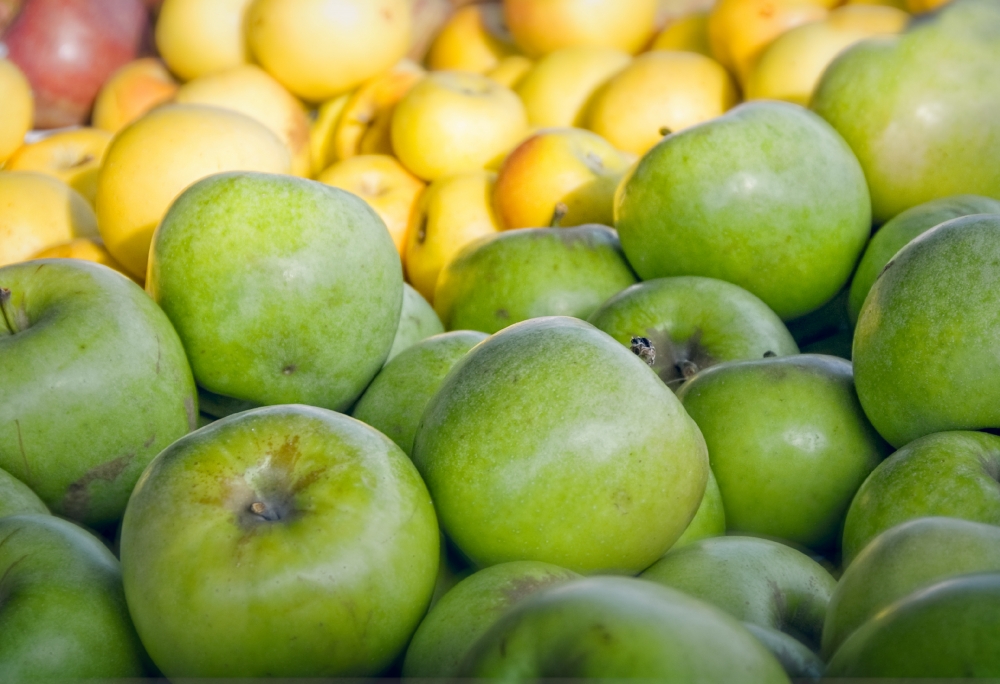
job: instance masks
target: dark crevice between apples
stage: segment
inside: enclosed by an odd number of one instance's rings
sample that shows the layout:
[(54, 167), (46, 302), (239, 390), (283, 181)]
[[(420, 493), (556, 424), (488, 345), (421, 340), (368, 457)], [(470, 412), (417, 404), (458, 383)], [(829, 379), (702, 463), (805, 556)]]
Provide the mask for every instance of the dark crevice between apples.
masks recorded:
[(676, 341), (665, 331), (648, 329), (645, 336), (632, 336), (631, 351), (645, 361), (669, 388), (675, 391), (701, 370), (720, 362), (701, 344), (702, 332), (699, 328), (685, 341)]
[(29, 328), (31, 324), (22, 302), (22, 306), (15, 306), (13, 303), (13, 296), (12, 291), (6, 288), (0, 288), (0, 322), (11, 336), (23, 332)]
[(85, 518), (90, 504), (90, 485), (97, 480), (109, 482), (114, 482), (135, 458), (135, 453), (129, 453), (96, 466), (87, 471), (84, 475), (69, 485), (62, 501), (60, 508), (68, 517), (78, 520)]

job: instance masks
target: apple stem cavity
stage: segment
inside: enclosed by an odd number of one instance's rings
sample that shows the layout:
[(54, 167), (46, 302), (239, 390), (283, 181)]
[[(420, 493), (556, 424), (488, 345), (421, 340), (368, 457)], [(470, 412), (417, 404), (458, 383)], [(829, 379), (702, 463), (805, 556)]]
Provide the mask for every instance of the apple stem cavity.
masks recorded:
[(656, 350), (648, 338), (644, 337), (632, 336), (630, 348), (632, 352), (650, 366), (654, 365), (656, 357)]
[(552, 218), (549, 227), (554, 228), (559, 228), (562, 221), (568, 213), (569, 209), (567, 205), (563, 202), (558, 202), (555, 206)]
[(11, 335), (15, 335), (25, 330), (31, 325), (25, 312), (21, 309), (15, 308), (12, 304), (12, 294), (10, 290), (6, 288), (0, 288), (0, 319)]
[(258, 517), (260, 520), (268, 522), (275, 522), (281, 520), (282, 517), (280, 513), (276, 508), (270, 507), (265, 503), (257, 501), (250, 505), (249, 509), (251, 513)]

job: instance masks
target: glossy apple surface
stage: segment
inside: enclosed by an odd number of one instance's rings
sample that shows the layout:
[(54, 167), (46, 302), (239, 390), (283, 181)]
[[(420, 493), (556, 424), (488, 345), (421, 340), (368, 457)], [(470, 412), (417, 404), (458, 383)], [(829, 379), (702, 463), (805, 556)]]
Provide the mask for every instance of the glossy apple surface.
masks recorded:
[(399, 324), (386, 364), (398, 354), (421, 341), (434, 335), (444, 333), (445, 329), (434, 309), (412, 286), (404, 282), (403, 301)]
[(36, 513), (45, 514), (49, 512), (47, 507), (41, 499), (26, 485), (5, 471), (0, 469), (0, 517), (6, 517), (11, 515)]

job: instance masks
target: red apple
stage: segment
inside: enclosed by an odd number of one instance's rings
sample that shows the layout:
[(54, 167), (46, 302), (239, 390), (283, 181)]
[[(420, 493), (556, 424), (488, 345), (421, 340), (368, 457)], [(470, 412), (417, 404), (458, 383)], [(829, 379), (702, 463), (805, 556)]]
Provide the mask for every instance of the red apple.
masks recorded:
[(26, 0), (19, 14), (3, 35), (10, 59), (20, 67), (30, 82), (35, 95), (35, 128), (51, 128), (85, 123), (100, 86), (118, 68), (137, 57), (148, 20), (148, 11), (142, 0)]
[(0, 0), (0, 34), (11, 23), (19, 10), (23, 0)]

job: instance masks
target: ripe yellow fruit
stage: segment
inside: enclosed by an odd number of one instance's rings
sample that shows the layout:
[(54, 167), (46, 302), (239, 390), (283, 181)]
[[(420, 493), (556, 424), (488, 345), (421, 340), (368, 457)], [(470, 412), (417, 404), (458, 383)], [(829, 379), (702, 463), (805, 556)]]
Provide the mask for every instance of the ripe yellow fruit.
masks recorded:
[(659, 0), (590, 0), (583, 2), (576, 0), (504, 0), (504, 14), (507, 25), (517, 45), (530, 57), (539, 57), (564, 48), (582, 46), (615, 48), (633, 54), (643, 48), (654, 35)]
[(515, 89), (518, 85), (534, 66), (534, 62), (528, 58), (522, 55), (511, 55), (503, 58), (494, 68), (487, 71), (485, 75), (505, 87)]
[(183, 80), (190, 80), (198, 77), (231, 69), (251, 61), (244, 30), (246, 10), (252, 0), (164, 0), (156, 22), (155, 39), (159, 53), (171, 71)]
[(11, 154), (23, 144), (25, 136), (32, 128), (34, 112), (34, 101), (29, 83), (19, 68), (7, 59), (0, 59), (0, 166), (4, 163)]
[(44, 249), (33, 255), (30, 259), (65, 258), (71, 258), (89, 261), (107, 266), (135, 280), (141, 284), (142, 280), (128, 274), (122, 266), (108, 252), (99, 238), (78, 238)]
[(142, 58), (131, 62), (118, 69), (104, 84), (98, 94), (92, 115), (92, 122), (94, 127), (114, 133), (151, 110), (151, 109), (172, 99), (179, 86), (161, 60), (154, 58)]
[(65, 182), (78, 192), (92, 205), (95, 200), (97, 181), (104, 156), (112, 138), (112, 134), (104, 130), (84, 127), (56, 132), (36, 142), (25, 144), (9, 158), (5, 167), (9, 170), (32, 171), (46, 174)]
[(484, 73), (497, 66), (503, 58), (521, 53), (503, 24), (503, 9), (500, 2), (487, 2), (459, 8), (445, 25), (432, 43), (426, 59), (427, 66), (433, 70), (460, 70), (478, 73)]
[(353, 93), (345, 93), (326, 101), (316, 110), (314, 119), (310, 127), (310, 145), (312, 174), (313, 178), (330, 165), (339, 160), (336, 154), (334, 136), (342, 114)]
[(951, 0), (907, 0), (909, 11), (916, 13), (921, 13), (930, 11), (938, 8), (950, 1)]
[(708, 34), (708, 10), (689, 14), (679, 18), (669, 24), (656, 38), (651, 46), (651, 50), (669, 50), (695, 52), (708, 57), (712, 57)]

